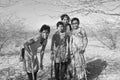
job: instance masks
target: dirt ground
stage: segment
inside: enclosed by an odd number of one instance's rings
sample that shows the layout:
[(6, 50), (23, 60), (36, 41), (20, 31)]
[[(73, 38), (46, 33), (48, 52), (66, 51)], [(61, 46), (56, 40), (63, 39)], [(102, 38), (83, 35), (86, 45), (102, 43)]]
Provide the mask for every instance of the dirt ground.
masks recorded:
[[(86, 59), (87, 67), (87, 71), (90, 73), (87, 73), (88, 79), (89, 80), (97, 80), (95, 79), (100, 80), (120, 80), (120, 62), (119, 64), (120, 60), (120, 53), (119, 55), (120, 51), (118, 50), (110, 50), (106, 47), (100, 43), (100, 42), (93, 38), (89, 38), (89, 41), (85, 54), (84, 54)], [(0, 80), (8, 80), (8, 78), (12, 78), (9, 80), (26, 80), (27, 78), (26, 74), (23, 70), (22, 62), (19, 61), (19, 56), (17, 55), (6, 55), (4, 56), (0, 56)], [(43, 70), (39, 70), (38, 75), (38, 80), (48, 80), (48, 78), (50, 78), (50, 49), (49, 51), (50, 47), (50, 41), (49, 39), (48, 43), (44, 57), (44, 68)], [(39, 53), (38, 56), (39, 58)]]

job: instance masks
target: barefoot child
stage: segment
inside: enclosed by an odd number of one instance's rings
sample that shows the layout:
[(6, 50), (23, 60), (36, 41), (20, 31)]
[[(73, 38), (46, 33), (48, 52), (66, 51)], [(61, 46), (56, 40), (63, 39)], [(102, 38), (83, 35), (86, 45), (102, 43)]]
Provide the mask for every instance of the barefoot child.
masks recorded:
[(75, 71), (74, 76), (78, 76), (76, 77), (80, 80), (85, 76), (83, 75), (87, 74), (83, 72), (85, 72), (85, 62), (84, 55), (85, 49), (87, 45), (88, 41), (87, 36), (85, 30), (81, 27), (79, 27), (79, 25), (80, 23), (78, 18), (74, 18), (71, 20), (71, 24), (73, 29), (71, 37), (70, 41), (71, 39), (71, 50), (73, 53), (72, 63), (74, 67)]
[(67, 65), (67, 57), (68, 59), (67, 50), (67, 42), (68, 36), (67, 36), (65, 31), (64, 30), (64, 23), (60, 21), (60, 22), (57, 23), (57, 30), (54, 35), (53, 34), (51, 47), (52, 55), (51, 53), (52, 59), (53, 57), (55, 61), (54, 61), (55, 75), (56, 80), (65, 80), (65, 77)]
[(27, 73), (29, 80), (37, 80), (37, 73), (39, 69), (39, 64), (37, 56), (37, 51), (39, 47), (42, 47), (40, 53), (40, 68), (43, 69), (43, 57), (45, 49), (47, 42), (48, 37), (50, 32), (50, 27), (47, 25), (42, 25), (42, 26), (39, 32), (39, 36), (36, 38), (35, 39), (33, 38), (24, 43), (24, 51), (25, 49), (24, 58), (24, 62), (25, 70)]

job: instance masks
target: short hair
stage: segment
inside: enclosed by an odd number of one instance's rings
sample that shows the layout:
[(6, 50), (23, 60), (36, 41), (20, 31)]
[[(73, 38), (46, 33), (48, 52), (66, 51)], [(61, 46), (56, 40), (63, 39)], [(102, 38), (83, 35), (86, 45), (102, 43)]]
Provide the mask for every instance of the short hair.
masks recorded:
[(63, 25), (64, 28), (64, 23), (61, 21), (57, 22), (57, 25), (56, 25), (58, 29), (59, 25)]
[(73, 17), (75, 18), (72, 18), (71, 23), (72, 24), (75, 19), (78, 23), (79, 25), (80, 23), (80, 22), (78, 18), (77, 17)]
[(65, 17), (67, 17), (68, 21), (70, 21), (70, 17), (66, 14), (62, 14), (60, 18), (61, 18), (62, 21), (64, 18)]
[(71, 32), (72, 29), (71, 24), (66, 24), (66, 26), (69, 26)]
[(45, 24), (43, 25), (41, 26), (43, 27), (41, 27), (39, 32), (43, 32), (45, 30), (49, 31), (47, 32), (50, 33), (50, 26)]

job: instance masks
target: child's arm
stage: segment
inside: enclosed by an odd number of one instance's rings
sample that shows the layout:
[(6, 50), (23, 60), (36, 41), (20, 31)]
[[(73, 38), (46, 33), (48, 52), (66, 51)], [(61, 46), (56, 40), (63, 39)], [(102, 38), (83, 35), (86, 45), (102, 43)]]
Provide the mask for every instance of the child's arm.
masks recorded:
[(43, 69), (43, 60), (45, 48), (46, 48), (47, 40), (46, 40), (42, 46), (40, 53), (40, 68)]
[(34, 39), (30, 39), (30, 40), (25, 43), (24, 42), (24, 47), (28, 52), (31, 56), (32, 55), (31, 52), (30, 45), (34, 43), (36, 41)]
[(86, 33), (84, 29), (81, 30), (81, 31), (83, 35), (83, 46), (82, 50), (86, 50), (84, 49), (86, 48), (88, 43), (88, 39)]
[(24, 48), (21, 48), (20, 52), (20, 56), (19, 60), (22, 61), (24, 60), (25, 50)]
[(73, 45), (72, 47), (73, 42), (73, 38), (74, 37), (70, 36), (70, 43), (69, 41), (70, 49), (71, 54), (70, 52), (71, 56), (73, 53), (73, 49), (72, 51)]
[(51, 60), (55, 59), (54, 58), (54, 51), (55, 39), (54, 35), (53, 35), (51, 43)]

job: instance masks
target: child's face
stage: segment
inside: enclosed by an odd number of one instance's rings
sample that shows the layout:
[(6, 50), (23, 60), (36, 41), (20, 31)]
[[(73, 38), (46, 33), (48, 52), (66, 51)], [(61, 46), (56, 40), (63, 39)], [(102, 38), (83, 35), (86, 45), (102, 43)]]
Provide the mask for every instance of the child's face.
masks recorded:
[(68, 23), (69, 21), (67, 17), (64, 17), (62, 21), (64, 23)]
[(58, 31), (61, 32), (63, 32), (63, 25), (59, 25), (58, 27)]
[(47, 39), (49, 35), (49, 32), (47, 30), (43, 30), (42, 33), (42, 37), (45, 39)]
[(74, 20), (72, 23), (72, 27), (73, 29), (77, 29), (79, 26), (79, 24), (77, 20)]

